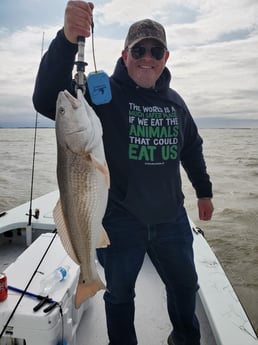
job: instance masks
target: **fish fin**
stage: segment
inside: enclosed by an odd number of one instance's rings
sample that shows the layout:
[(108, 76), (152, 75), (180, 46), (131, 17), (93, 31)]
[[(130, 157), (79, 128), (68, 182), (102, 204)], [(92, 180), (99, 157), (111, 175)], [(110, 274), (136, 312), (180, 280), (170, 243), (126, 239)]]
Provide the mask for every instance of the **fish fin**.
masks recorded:
[(65, 221), (62, 208), (61, 200), (59, 199), (53, 211), (53, 216), (56, 227), (61, 240), (63, 246), (67, 253), (72, 259), (74, 261), (79, 265), (79, 261), (72, 247), (71, 241), (70, 238)]
[(107, 187), (110, 188), (110, 179), (109, 170), (107, 165), (105, 162), (104, 164), (99, 161), (93, 154), (89, 153), (89, 157), (94, 166), (103, 174), (104, 174), (106, 181)]
[(75, 307), (78, 309), (84, 301), (90, 297), (94, 296), (99, 290), (105, 289), (105, 285), (104, 284), (99, 277), (98, 278), (89, 284), (87, 284), (79, 282), (78, 283), (75, 296)]
[(104, 248), (108, 246), (109, 244), (110, 246), (110, 241), (107, 233), (105, 229), (104, 228), (103, 226), (100, 232), (100, 233), (96, 247), (97, 248)]

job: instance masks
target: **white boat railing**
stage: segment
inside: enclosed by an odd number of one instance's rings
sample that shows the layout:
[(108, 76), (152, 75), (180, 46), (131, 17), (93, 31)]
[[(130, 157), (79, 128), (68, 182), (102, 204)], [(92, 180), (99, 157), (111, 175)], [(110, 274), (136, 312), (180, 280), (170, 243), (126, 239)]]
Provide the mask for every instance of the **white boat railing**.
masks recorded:
[(28, 225), (28, 214), (30, 205), (29, 201), (23, 204), (10, 210), (1, 213), (3, 214), (0, 218), (0, 234), (11, 230), (22, 228), (26, 228), (26, 241), (27, 245), (30, 245), (32, 240), (32, 230), (44, 230), (53, 231), (55, 228), (55, 226), (52, 214), (53, 209), (58, 199), (59, 195), (59, 191), (54, 191), (33, 200), (32, 203), (32, 209), (39, 211), (38, 218), (32, 217), (31, 224), (32, 225)]

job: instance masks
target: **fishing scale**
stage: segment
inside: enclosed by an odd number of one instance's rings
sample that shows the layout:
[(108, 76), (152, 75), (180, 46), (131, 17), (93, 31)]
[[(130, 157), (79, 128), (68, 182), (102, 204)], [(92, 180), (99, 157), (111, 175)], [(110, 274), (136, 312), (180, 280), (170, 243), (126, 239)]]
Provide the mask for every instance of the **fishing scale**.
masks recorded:
[(88, 78), (87, 79), (84, 73), (86, 68), (84, 67), (88, 65), (84, 60), (85, 37), (79, 36), (77, 40), (78, 42), (78, 59), (75, 63), (77, 67), (77, 74), (75, 75), (76, 89), (81, 89), (84, 94), (86, 90), (86, 82), (87, 84), (88, 90), (92, 101), (95, 105), (99, 105), (109, 103), (112, 98), (110, 84), (108, 75), (102, 70), (97, 71), (96, 64), (94, 42), (94, 25), (93, 20), (91, 26), (92, 32), (92, 51), (95, 71), (88, 74)]

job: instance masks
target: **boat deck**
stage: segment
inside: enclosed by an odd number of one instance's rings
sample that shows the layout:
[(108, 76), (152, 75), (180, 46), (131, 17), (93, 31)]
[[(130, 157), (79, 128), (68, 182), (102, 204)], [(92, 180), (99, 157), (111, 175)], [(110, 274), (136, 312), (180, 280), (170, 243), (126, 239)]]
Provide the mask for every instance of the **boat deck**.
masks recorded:
[[(167, 338), (171, 331), (171, 325), (169, 321), (166, 309), (166, 299), (164, 287), (159, 277), (147, 256), (146, 256), (143, 268), (140, 273), (137, 281), (136, 292), (136, 312), (135, 323), (139, 344), (146, 345), (154, 344), (167, 345)], [(94, 297), (90, 299), (89, 304), (83, 315), (76, 334), (76, 343), (73, 345), (82, 345), (87, 339), (87, 345), (102, 345), (108, 344), (108, 340), (106, 332), (105, 316), (103, 296), (103, 292), (99, 292)], [(5, 237), (4, 234), (0, 234), (0, 250), (1, 254), (0, 271), (5, 270), (26, 248), (26, 241), (25, 234), (17, 235), (17, 231), (13, 231), (13, 237)], [(216, 345), (209, 323), (202, 308), (199, 298), (197, 299), (197, 313), (201, 324), (202, 340), (201, 345)], [(38, 231), (33, 231), (33, 240), (40, 235)], [(98, 269), (103, 278), (103, 270), (99, 264)]]
[[(215, 255), (204, 237), (197, 232), (193, 223), (195, 261), (200, 287), (197, 298), (197, 313), (201, 324), (202, 340), (201, 345), (258, 345), (257, 337), (240, 302)], [(145, 262), (138, 279), (136, 289), (136, 329), (140, 345), (166, 345), (168, 336), (171, 330), (167, 314), (165, 292), (164, 287), (147, 256)], [(7, 212), (4, 216), (0, 217), (0, 272), (5, 271), (9, 265), (15, 261), (18, 256), (24, 252), (28, 245), (43, 233), (52, 231), (55, 227), (52, 216), (52, 211), (58, 196), (58, 192), (52, 192), (34, 200), (32, 205), (33, 209), (40, 208), (40, 215), (38, 219), (33, 217), (31, 229), (12, 230), (13, 237), (6, 237), (8, 230), (22, 227), (26, 227), (29, 202)], [(106, 332), (104, 306), (102, 293), (98, 293), (95, 297), (91, 299), (90, 304), (83, 315), (81, 322), (77, 330), (77, 342), (70, 345), (79, 345), (84, 344), (87, 338), (87, 345), (104, 345), (108, 343)], [(36, 251), (34, 257), (41, 256)], [(102, 270), (99, 266), (100, 273), (103, 274)], [(29, 270), (27, 266), (25, 272)]]

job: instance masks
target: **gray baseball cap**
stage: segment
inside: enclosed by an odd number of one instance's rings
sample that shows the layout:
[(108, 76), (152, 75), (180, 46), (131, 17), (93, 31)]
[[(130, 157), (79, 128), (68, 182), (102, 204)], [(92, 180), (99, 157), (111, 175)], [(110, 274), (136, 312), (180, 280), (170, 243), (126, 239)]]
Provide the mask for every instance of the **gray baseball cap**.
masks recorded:
[(138, 21), (131, 25), (130, 27), (126, 38), (124, 47), (127, 48), (131, 48), (137, 43), (144, 39), (154, 39), (158, 41), (167, 49), (166, 35), (164, 27), (159, 23), (150, 19), (143, 19), (145, 20)]

